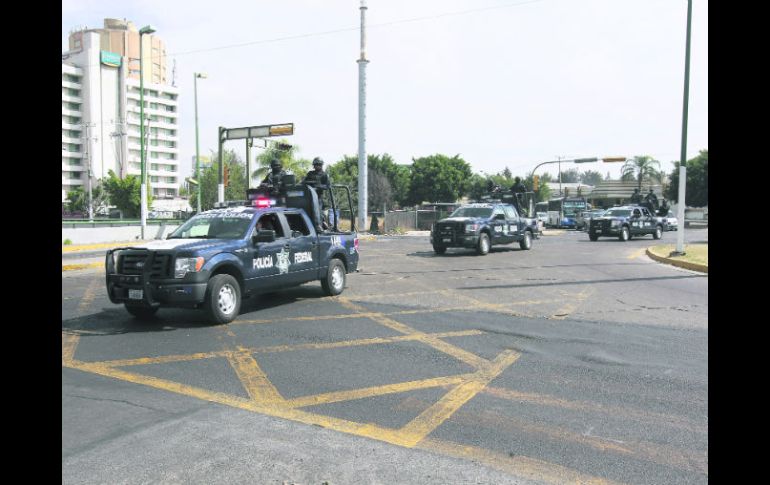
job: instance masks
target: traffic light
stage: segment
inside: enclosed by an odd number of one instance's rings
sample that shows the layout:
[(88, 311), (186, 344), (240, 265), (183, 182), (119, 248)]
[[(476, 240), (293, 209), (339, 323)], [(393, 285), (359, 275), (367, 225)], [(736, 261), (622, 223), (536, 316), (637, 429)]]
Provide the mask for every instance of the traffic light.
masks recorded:
[(533, 177), (533, 191), (538, 191), (539, 189), (539, 176), (535, 175)]
[(620, 162), (624, 162), (626, 161), (626, 157), (607, 157), (602, 159), (603, 163)]
[(229, 178), (229, 166), (227, 165), (224, 166), (223, 182), (224, 186), (228, 186)]

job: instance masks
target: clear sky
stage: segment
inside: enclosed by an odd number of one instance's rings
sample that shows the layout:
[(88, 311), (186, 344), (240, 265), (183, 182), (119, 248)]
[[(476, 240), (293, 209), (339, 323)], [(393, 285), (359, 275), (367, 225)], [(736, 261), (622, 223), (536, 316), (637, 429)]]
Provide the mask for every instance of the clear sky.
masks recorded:
[[(687, 0), (367, 0), (367, 154), (390, 153), (398, 163), (409, 164), (413, 158), (438, 153), (462, 156), (477, 172), (496, 173), (508, 166), (515, 175), (529, 173), (539, 162), (564, 158), (652, 155), (668, 173), (680, 156)], [(176, 84), (180, 89), (180, 164), (182, 175), (189, 175), (195, 151), (193, 72), (206, 72), (209, 78), (197, 80), (201, 156), (216, 149), (217, 126), (234, 127), (293, 122), (296, 134), (289, 138), (304, 159), (320, 156), (329, 164), (358, 151), (358, 76), (360, 0), (217, 0), (62, 0), (62, 51), (67, 50), (68, 33), (76, 27), (101, 28), (104, 18), (126, 18), (140, 28), (151, 23), (167, 46), (170, 72), (176, 60)], [(708, 146), (708, 0), (693, 0), (688, 143), (688, 159)], [(619, 175), (620, 163), (598, 163), (578, 165), (562, 164), (562, 170), (575, 167)], [(245, 156), (242, 140), (225, 144)], [(537, 170), (555, 173), (552, 165)]]

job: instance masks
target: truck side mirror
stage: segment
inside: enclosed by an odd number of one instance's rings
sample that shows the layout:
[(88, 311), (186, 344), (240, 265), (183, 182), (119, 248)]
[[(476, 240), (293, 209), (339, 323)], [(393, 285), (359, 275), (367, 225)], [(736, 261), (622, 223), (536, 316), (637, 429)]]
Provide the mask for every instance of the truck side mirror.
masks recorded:
[(262, 242), (271, 242), (275, 241), (275, 230), (265, 230), (263, 229), (256, 232), (252, 237), (252, 242), (255, 244)]

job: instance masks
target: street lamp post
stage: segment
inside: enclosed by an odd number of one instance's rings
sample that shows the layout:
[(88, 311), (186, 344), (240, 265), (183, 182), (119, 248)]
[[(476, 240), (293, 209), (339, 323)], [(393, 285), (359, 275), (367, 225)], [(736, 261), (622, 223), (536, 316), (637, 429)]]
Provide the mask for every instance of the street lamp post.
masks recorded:
[(140, 156), (141, 176), (140, 193), (141, 215), (141, 240), (145, 239), (147, 213), (147, 197), (146, 174), (145, 152), (144, 145), (144, 105), (143, 96), (144, 92), (143, 83), (143, 35), (155, 33), (155, 29), (148, 25), (139, 30), (140, 41), (139, 45), (140, 49), (140, 70), (139, 74), (140, 80)]
[(690, 47), (691, 27), (692, 5), (692, 0), (688, 0), (686, 42), (683, 105), (681, 151), (679, 176), (677, 217), (679, 222), (679, 227), (677, 233), (677, 241), (675, 251), (670, 254), (674, 255), (684, 255), (685, 201), (686, 203), (686, 162), (688, 111), (689, 85)]
[(195, 178), (198, 182), (197, 187), (197, 213), (201, 213), (201, 195), (202, 195), (200, 179), (199, 141), (198, 118), (197, 89), (197, 79), (201, 78), (205, 79), (208, 76), (204, 73), (194, 73), (194, 87), (195, 109), (195, 123), (196, 145), (196, 157)]

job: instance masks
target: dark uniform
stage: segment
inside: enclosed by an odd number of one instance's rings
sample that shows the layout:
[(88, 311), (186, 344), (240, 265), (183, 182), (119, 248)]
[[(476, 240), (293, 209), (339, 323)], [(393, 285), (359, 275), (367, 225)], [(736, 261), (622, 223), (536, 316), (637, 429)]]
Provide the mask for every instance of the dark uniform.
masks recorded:
[(668, 213), (670, 209), (670, 207), (666, 199), (664, 198), (661, 203), (658, 213), (659, 216), (667, 216)]
[(269, 188), (273, 191), (278, 192), (282, 187), (282, 183), (283, 177), (289, 173), (282, 169), (282, 164), (280, 160), (276, 158), (272, 160), (270, 164), (271, 170), (262, 182), (261, 185)]
[(511, 190), (513, 194), (513, 201), (518, 213), (521, 214), (522, 212), (522, 208), (521, 206), (523, 202), (520, 198), (519, 194), (524, 194), (527, 190), (525, 185), (521, 181), (520, 177), (516, 176), (514, 180), (514, 184), (512, 185)]
[(658, 201), (657, 197), (654, 193), (652, 188), (650, 188), (648, 193), (645, 197), (645, 201), (649, 203), (653, 208), (653, 210), (656, 210), (658, 206)]
[(634, 189), (634, 193), (632, 195), (629, 201), (633, 204), (638, 204), (642, 202), (642, 197), (640, 193), (639, 194), (639, 189)]
[(319, 199), (323, 204), (323, 194), (325, 189), (329, 188), (331, 182), (329, 176), (323, 169), (323, 160), (317, 156), (313, 161), (314, 170), (309, 171), (304, 178), (303, 183), (315, 187)]

